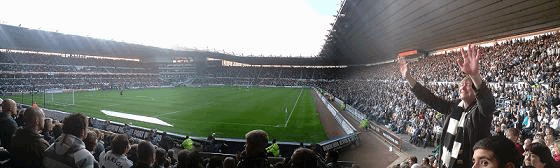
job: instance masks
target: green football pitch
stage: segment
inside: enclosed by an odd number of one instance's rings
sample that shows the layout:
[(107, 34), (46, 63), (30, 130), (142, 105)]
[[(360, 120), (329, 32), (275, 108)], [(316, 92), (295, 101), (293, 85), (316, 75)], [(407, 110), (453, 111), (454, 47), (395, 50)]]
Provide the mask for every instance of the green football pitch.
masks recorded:
[[(275, 138), (281, 141), (289, 141), (314, 143), (327, 140), (326, 135), (322, 127), (310, 89), (292, 88), (257, 88), (235, 87), (214, 87), (200, 88), (178, 87), (176, 88), (141, 89), (125, 90), (121, 96), (119, 91), (115, 90), (109, 91), (96, 91), (54, 94), (21, 95), (11, 96), (15, 101), (30, 104), (32, 100), (43, 107), (68, 112), (81, 112), (88, 116), (125, 123), (130, 123), (134, 125), (187, 135), (204, 137), (214, 132), (218, 137), (229, 138), (243, 138), (246, 132), (256, 129), (261, 129), (269, 133), (269, 139)], [(110, 116), (100, 112), (103, 110), (157, 118), (173, 126), (166, 126), (128, 119)]]

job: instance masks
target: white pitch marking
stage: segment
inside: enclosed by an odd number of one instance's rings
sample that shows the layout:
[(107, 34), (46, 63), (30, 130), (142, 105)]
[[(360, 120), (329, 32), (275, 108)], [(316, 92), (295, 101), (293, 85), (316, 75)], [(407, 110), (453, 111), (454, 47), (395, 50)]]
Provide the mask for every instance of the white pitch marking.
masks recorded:
[(287, 127), (287, 125), (295, 108), (297, 104), (299, 101), (299, 99), (303, 90), (303, 88), (302, 88), (299, 94), (295, 104), (294, 105), (291, 112), (290, 113), (290, 114), (284, 126), (285, 127)]

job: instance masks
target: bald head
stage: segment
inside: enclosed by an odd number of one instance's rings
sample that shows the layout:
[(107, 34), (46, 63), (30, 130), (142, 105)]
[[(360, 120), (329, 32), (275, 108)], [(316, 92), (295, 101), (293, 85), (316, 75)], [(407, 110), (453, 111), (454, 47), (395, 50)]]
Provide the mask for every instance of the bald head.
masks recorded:
[(28, 109), (24, 112), (23, 117), (25, 123), (25, 127), (27, 127), (36, 130), (36, 131), (41, 130), (43, 129), (44, 123), (44, 114), (41, 108), (37, 107), (33, 107), (29, 108), (26, 108)]
[(16, 115), (17, 113), (16, 102), (14, 100), (10, 99), (6, 99), (2, 101), (2, 111), (5, 113), (7, 113), (11, 115)]
[(268, 136), (266, 132), (262, 130), (254, 130), (249, 132), (248, 132), (245, 137), (246, 137), (246, 150), (248, 155), (258, 154), (259, 153), (264, 152), (268, 144)]

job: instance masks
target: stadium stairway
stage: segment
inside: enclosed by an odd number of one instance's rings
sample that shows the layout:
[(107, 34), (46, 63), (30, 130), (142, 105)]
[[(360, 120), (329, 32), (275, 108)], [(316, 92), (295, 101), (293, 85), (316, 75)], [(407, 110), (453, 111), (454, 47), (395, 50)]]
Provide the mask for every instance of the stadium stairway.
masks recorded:
[[(385, 166), (390, 167), (408, 160), (409, 156), (416, 156), (420, 160), (431, 155), (432, 151), (435, 147), (424, 147), (426, 148), (416, 146), (412, 144), (408, 141), (411, 136), (406, 134), (397, 134), (402, 140), (402, 145), (400, 150), (396, 148), (392, 147), (392, 145), (385, 141), (382, 136), (370, 130), (366, 132), (361, 134), (362, 143), (366, 143), (365, 140), (368, 139), (370, 140), (375, 139), (376, 143), (378, 140), (384, 147), (382, 148), (386, 148), (398, 157), (388, 165)], [(353, 125), (357, 128), (359, 128), (359, 121), (353, 119), (348, 112), (342, 112), (341, 114)], [(377, 156), (382, 155), (382, 157), (386, 157), (380, 153), (376, 153), (373, 157)], [(375, 166), (380, 166), (379, 164)], [(357, 162), (360, 163), (360, 161)]]

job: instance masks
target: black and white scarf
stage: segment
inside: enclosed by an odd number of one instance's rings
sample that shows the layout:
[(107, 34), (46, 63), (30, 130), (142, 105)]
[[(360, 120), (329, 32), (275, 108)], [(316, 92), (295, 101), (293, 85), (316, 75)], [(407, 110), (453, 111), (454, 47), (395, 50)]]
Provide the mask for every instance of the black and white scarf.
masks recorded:
[[(457, 159), (460, 154), (461, 149), (463, 145), (462, 144), (464, 140), (464, 133), (465, 119), (467, 114), (471, 111), (477, 108), (469, 108), (459, 113), (452, 113), (449, 120), (449, 123), (446, 130), (445, 135), (443, 138), (442, 143), (441, 157), (440, 158), (442, 162), (442, 167), (454, 167), (454, 164), (456, 164)], [(464, 102), (461, 101), (459, 104), (460, 107), (464, 107)], [(465, 162), (465, 160), (462, 161)]]

